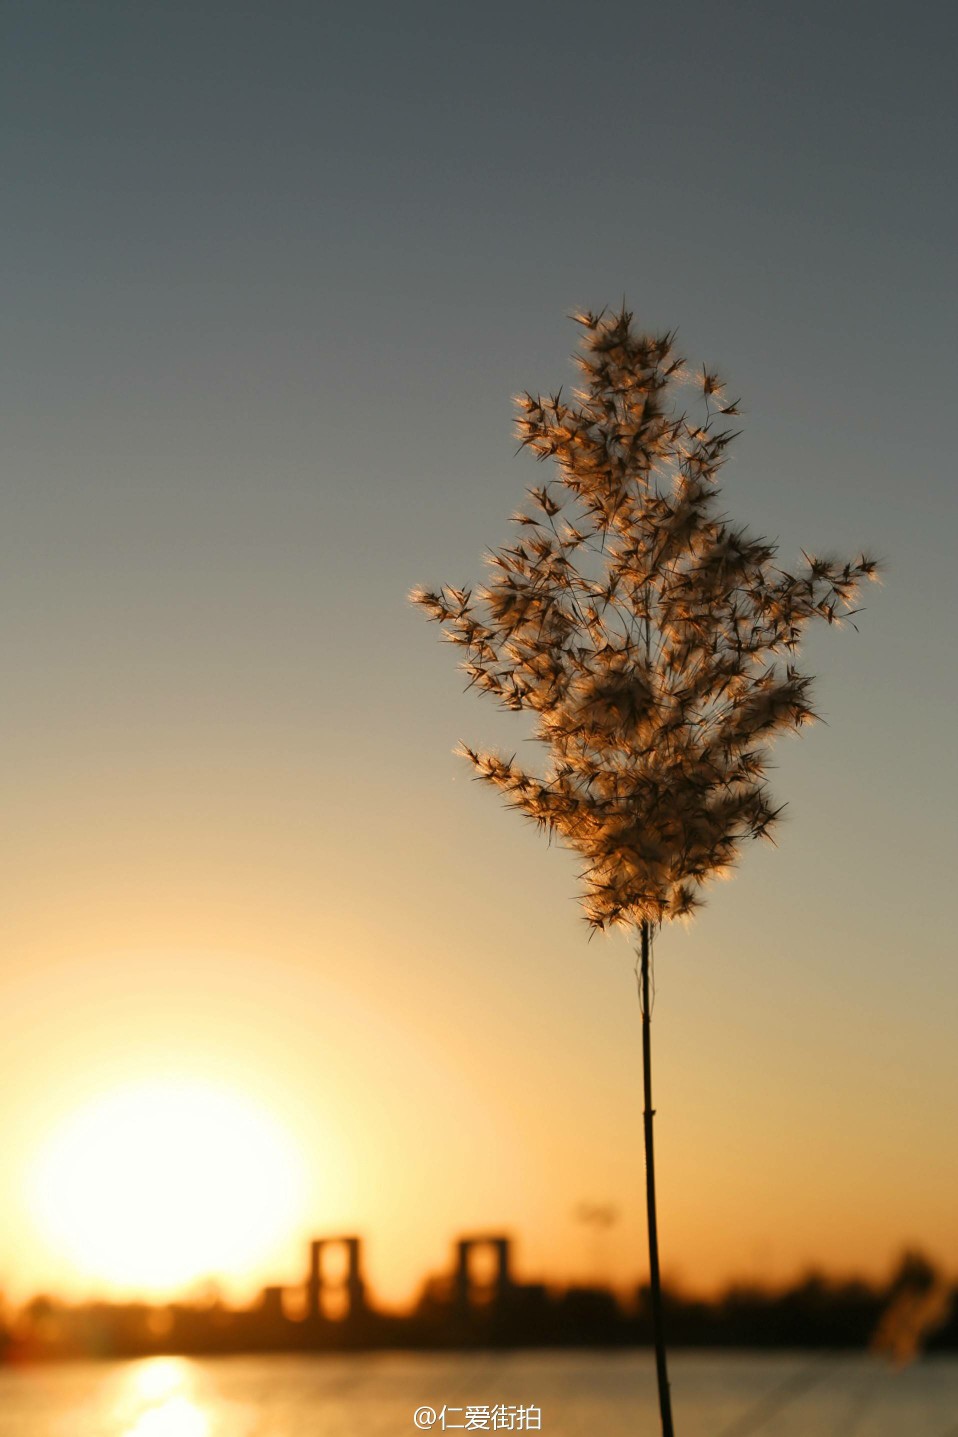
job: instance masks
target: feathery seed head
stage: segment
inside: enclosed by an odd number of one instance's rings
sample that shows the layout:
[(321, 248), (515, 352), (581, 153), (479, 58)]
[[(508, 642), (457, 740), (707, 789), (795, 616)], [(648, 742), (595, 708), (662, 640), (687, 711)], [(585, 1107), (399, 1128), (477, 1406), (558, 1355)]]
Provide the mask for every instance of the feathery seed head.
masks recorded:
[(818, 617), (833, 625), (849, 615), (863, 581), (876, 578), (878, 565), (863, 553), (854, 562), (803, 555), (806, 567), (793, 574), (776, 567), (776, 545), (731, 525), (717, 510), (718, 474), (735, 433), (718, 425), (738, 404), (725, 404), (720, 377), (703, 366), (697, 381), (703, 413), (691, 416), (676, 401), (692, 372), (673, 353), (675, 336), (640, 334), (624, 309), (573, 315), (583, 332), (577, 362), (585, 382), (569, 399), (517, 395), (519, 444), (556, 466), (553, 480), (528, 491), (532, 511), (513, 515), (523, 539), (490, 555), (491, 581), (474, 597), (471, 589), (414, 590), (410, 596), (463, 650), (468, 680), (509, 709), (529, 712), (547, 759), (539, 775), (497, 755), (460, 746), (479, 778), (501, 792), (508, 803), (582, 855), (584, 917), (595, 928), (689, 918), (701, 904), (704, 885), (730, 872), (747, 838), (768, 838), (782, 810), (773, 808), (764, 783), (770, 743), (813, 720), (809, 678), (792, 663), (807, 624)]

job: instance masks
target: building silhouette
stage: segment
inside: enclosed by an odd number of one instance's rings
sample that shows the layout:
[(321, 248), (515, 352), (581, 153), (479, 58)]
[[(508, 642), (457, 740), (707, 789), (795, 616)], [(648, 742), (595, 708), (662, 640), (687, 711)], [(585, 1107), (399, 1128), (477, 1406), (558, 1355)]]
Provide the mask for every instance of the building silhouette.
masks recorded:
[(367, 1313), (365, 1285), (361, 1270), (361, 1239), (356, 1236), (316, 1238), (310, 1242), (310, 1260), (309, 1273), (306, 1285), (306, 1304), (307, 1318), (314, 1322), (326, 1316), (324, 1297), (331, 1285), (323, 1270), (323, 1254), (331, 1247), (341, 1247), (345, 1249), (347, 1261), (346, 1274), (342, 1285), (346, 1294), (346, 1320), (352, 1322), (360, 1321)]
[[(312, 1352), (384, 1349), (439, 1349), (649, 1345), (652, 1334), (648, 1287), (636, 1287), (629, 1302), (602, 1287), (556, 1287), (517, 1281), (512, 1265), (512, 1239), (503, 1233), (479, 1233), (456, 1238), (446, 1270), (426, 1279), (413, 1310), (399, 1314), (380, 1310), (370, 1298), (363, 1268), (362, 1239), (357, 1235), (317, 1237), (310, 1242), (305, 1280), (289, 1287), (270, 1284), (249, 1309), (230, 1309), (213, 1290), (197, 1301), (166, 1304), (92, 1302), (72, 1307), (45, 1296), (35, 1297), (12, 1322), (0, 1323), (0, 1358), (13, 1359), (289, 1351)], [(857, 1280), (835, 1281), (813, 1273), (785, 1292), (732, 1286), (713, 1302), (664, 1293), (669, 1337), (674, 1346), (777, 1348), (862, 1348), (871, 1343), (890, 1351), (895, 1342), (950, 1351), (958, 1349), (958, 1290), (920, 1256), (905, 1254), (891, 1283), (876, 1287)], [(343, 1261), (341, 1276), (326, 1261), (331, 1250)], [(481, 1259), (492, 1266), (490, 1273), (476, 1272)]]

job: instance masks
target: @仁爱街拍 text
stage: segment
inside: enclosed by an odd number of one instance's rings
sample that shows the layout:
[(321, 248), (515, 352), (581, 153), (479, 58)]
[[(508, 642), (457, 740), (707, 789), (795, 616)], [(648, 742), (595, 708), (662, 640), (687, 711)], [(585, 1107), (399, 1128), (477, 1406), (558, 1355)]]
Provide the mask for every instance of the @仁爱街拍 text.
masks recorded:
[(508, 1431), (541, 1431), (541, 1409), (537, 1406), (519, 1404), (471, 1405), (459, 1407), (444, 1404), (440, 1408), (425, 1404), (417, 1408), (412, 1419), (417, 1430)]

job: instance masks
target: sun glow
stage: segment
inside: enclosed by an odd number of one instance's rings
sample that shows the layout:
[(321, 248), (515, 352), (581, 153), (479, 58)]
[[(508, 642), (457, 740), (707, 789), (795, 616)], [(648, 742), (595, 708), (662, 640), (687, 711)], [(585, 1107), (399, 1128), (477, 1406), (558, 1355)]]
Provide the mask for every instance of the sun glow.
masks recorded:
[(303, 1179), (296, 1153), (282, 1129), (267, 1113), (235, 1092), (192, 1081), (163, 1081), (122, 1089), (74, 1113), (52, 1136), (36, 1162), (33, 1185), (33, 1210), (48, 1240), (79, 1275), (143, 1293), (169, 1293), (203, 1276), (241, 1273), (256, 1266), (301, 1218)]

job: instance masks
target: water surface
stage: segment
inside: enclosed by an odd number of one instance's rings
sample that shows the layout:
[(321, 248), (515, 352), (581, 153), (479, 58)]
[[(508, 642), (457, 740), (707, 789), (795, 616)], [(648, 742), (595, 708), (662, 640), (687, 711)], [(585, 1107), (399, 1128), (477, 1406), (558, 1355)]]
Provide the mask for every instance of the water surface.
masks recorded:
[[(467, 1406), (513, 1408), (539, 1408), (542, 1432), (557, 1437), (652, 1437), (658, 1432), (654, 1371), (649, 1353), (545, 1353), (231, 1357), (199, 1360), (169, 1357), (122, 1362), (0, 1369), (0, 1432), (3, 1437), (395, 1437), (416, 1432), (414, 1413), (424, 1405), (448, 1414), (430, 1430), (465, 1431)], [(923, 1437), (958, 1437), (958, 1358), (926, 1359), (897, 1373), (871, 1357), (677, 1353), (671, 1360), (677, 1437)]]

